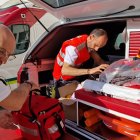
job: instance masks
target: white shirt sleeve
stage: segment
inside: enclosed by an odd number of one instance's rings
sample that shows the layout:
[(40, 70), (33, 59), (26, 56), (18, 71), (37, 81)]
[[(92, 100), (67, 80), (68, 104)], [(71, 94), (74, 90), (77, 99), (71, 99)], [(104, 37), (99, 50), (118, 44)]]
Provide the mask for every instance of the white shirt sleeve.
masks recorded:
[(8, 98), (8, 96), (11, 92), (11, 91), (10, 87), (5, 85), (1, 80), (0, 83), (0, 101), (4, 100), (7, 96)]
[(78, 56), (76, 52), (76, 48), (73, 46), (70, 46), (66, 47), (65, 53), (64, 62), (65, 62), (73, 66), (74, 66), (74, 63)]

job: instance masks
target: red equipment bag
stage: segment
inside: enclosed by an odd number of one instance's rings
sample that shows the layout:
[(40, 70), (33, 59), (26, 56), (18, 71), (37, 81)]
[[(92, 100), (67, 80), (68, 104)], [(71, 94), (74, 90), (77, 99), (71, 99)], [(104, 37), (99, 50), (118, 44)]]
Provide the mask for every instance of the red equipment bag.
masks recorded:
[(64, 113), (61, 105), (57, 99), (51, 98), (44, 96), (39, 95), (36, 93), (40, 92), (39, 90), (35, 90), (30, 92), (29, 96), (26, 101), (22, 107), (20, 111), (16, 111), (12, 112), (15, 123), (18, 124), (21, 130), (22, 136), (27, 140), (55, 140), (59, 138), (65, 133), (64, 118)]

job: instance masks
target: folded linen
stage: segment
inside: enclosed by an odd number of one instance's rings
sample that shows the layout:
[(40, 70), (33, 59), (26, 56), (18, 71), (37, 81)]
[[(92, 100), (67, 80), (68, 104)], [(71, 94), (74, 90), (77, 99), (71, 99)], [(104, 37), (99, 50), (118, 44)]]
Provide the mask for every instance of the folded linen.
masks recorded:
[(103, 93), (104, 95), (108, 95), (114, 98), (120, 99), (128, 101), (135, 103), (138, 103), (139, 105), (140, 101), (140, 90), (138, 89), (128, 88), (130, 87), (119, 86), (103, 82), (91, 80), (85, 80), (82, 84), (81, 88), (84, 88), (86, 90), (96, 91), (98, 93)]

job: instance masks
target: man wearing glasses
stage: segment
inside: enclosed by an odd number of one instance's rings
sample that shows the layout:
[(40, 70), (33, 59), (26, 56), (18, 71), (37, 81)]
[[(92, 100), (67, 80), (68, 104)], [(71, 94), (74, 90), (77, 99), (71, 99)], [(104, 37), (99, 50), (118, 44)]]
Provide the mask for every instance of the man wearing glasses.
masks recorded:
[[(26, 99), (29, 93), (29, 91), (34, 89), (38, 88), (35, 84), (31, 82), (27, 82), (22, 84), (17, 88), (12, 91), (8, 85), (6, 85), (6, 82), (0, 76), (0, 106), (6, 109), (8, 109), (6, 110), (1, 110), (0, 113), (0, 126), (4, 128), (14, 128), (14, 127), (11, 114), (10, 113), (9, 111), (13, 111), (15, 111), (20, 110)], [(9, 57), (14, 51), (16, 44), (16, 42), (14, 36), (10, 30), (9, 29), (9, 28), (1, 24), (0, 27), (0, 65), (6, 63)]]

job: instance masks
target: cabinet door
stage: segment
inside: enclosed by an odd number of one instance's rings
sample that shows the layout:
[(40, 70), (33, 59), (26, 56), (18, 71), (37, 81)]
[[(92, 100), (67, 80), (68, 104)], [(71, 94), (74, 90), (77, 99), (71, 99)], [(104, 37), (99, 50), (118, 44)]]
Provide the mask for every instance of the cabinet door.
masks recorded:
[(126, 46), (126, 58), (131, 58), (135, 57), (138, 53), (138, 52), (140, 49), (140, 19), (132, 19), (134, 20), (129, 20), (127, 24), (128, 40)]

